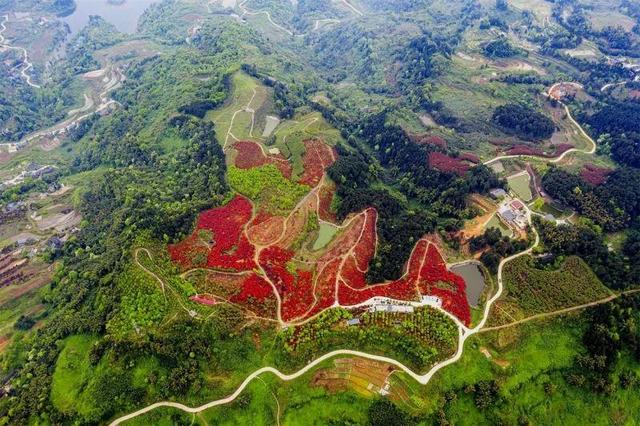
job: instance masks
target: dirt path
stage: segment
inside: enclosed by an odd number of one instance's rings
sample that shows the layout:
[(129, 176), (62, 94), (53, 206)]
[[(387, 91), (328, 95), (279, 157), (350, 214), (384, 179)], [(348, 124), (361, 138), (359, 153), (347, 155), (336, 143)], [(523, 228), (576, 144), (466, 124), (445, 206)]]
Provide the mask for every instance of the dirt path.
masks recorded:
[(114, 105), (120, 105), (117, 101), (109, 98), (108, 94), (120, 87), (125, 77), (117, 68), (113, 68), (111, 77), (98, 95), (100, 102), (96, 107), (94, 102), (85, 94), (85, 106), (68, 112), (68, 115), (79, 114), (84, 112), (84, 114), (77, 116), (68, 118), (48, 128), (31, 134), (25, 137), (17, 143), (0, 143), (0, 146), (4, 145), (11, 146), (23, 146), (36, 139), (44, 137), (53, 137), (65, 134), (75, 127), (80, 123), (93, 115), (102, 111)]
[(137, 248), (134, 253), (134, 261), (138, 267), (139, 267), (146, 273), (152, 276), (156, 280), (158, 281), (162, 290), (163, 296), (165, 297), (165, 301), (167, 300), (166, 296), (165, 287), (163, 280), (153, 272), (148, 269), (140, 263), (139, 258), (139, 253), (144, 252), (149, 258), (151, 260), (153, 259), (151, 253), (145, 248)]
[(591, 155), (595, 153), (596, 149), (596, 143), (584, 130), (579, 123), (577, 123), (571, 114), (570, 110), (566, 104), (559, 99), (550, 95), (557, 86), (566, 83), (555, 83), (544, 96), (554, 99), (562, 105), (567, 115), (567, 117), (578, 130), (590, 143), (590, 148), (586, 149), (572, 148), (555, 157), (550, 158), (536, 155), (502, 155), (483, 162), (484, 165), (489, 165), (500, 160), (522, 158), (541, 159), (546, 160), (551, 163), (557, 163), (563, 160), (568, 155), (575, 152)]
[[(241, 13), (240, 17), (242, 18), (246, 15), (250, 16), (265, 15), (269, 23), (276, 28), (292, 37), (303, 37), (309, 34), (309, 32), (301, 33), (295, 33), (274, 21), (269, 11), (260, 10), (256, 11), (248, 9), (245, 5), (249, 0), (245, 0), (238, 4), (238, 8), (240, 9)], [(312, 31), (316, 31), (320, 29), (321, 24), (325, 23), (329, 24), (342, 22), (338, 19), (334, 18), (324, 18), (320, 19), (315, 19)], [(363, 13), (352, 5), (346, 0), (341, 0), (341, 2), (351, 10), (356, 16), (363, 16)]]

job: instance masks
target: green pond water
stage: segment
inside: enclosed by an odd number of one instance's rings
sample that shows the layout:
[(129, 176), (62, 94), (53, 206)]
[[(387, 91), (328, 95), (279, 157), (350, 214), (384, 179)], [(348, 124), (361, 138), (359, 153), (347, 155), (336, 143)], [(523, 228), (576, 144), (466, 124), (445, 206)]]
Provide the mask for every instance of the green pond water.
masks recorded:
[(319, 232), (318, 237), (314, 243), (313, 250), (318, 250), (326, 246), (330, 242), (337, 232), (337, 228), (335, 226), (322, 222), (319, 226)]

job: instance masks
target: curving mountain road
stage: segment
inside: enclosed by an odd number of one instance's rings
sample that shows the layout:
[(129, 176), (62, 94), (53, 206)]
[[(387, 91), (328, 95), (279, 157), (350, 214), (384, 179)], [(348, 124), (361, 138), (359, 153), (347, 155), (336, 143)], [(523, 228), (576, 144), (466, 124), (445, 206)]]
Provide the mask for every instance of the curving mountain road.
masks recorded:
[(5, 48), (20, 51), (23, 55), (23, 62), (24, 66), (21, 70), (21, 75), (25, 80), (28, 85), (34, 88), (41, 88), (41, 86), (32, 82), (31, 77), (27, 72), (29, 70), (33, 68), (33, 64), (28, 60), (28, 53), (26, 49), (22, 47), (12, 46), (7, 43), (5, 38), (3, 34), (7, 29), (5, 24), (9, 21), (9, 15), (3, 15), (3, 20), (0, 24), (0, 46)]

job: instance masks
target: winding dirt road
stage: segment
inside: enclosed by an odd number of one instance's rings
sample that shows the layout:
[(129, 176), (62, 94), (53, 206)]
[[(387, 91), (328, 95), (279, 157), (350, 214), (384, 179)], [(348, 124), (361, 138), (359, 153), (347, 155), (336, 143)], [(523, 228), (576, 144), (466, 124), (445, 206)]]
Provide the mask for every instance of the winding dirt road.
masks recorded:
[(6, 25), (9, 21), (9, 15), (3, 15), (3, 20), (0, 24), (0, 46), (9, 49), (20, 51), (23, 55), (23, 63), (24, 65), (20, 72), (26, 83), (30, 86), (34, 88), (41, 88), (41, 86), (32, 82), (31, 76), (28, 73), (29, 70), (33, 68), (33, 64), (28, 60), (28, 53), (26, 49), (22, 47), (12, 46), (7, 43), (3, 33), (7, 30)]
[(545, 95), (550, 98), (554, 99), (562, 105), (565, 110), (567, 117), (583, 136), (591, 143), (589, 149), (572, 148), (555, 157), (549, 158), (536, 155), (502, 155), (483, 162), (484, 165), (489, 165), (500, 160), (520, 158), (543, 159), (551, 163), (558, 163), (564, 159), (567, 155), (577, 152), (592, 155), (596, 152), (596, 142), (590, 137), (573, 117), (567, 105), (559, 99), (552, 96), (551, 94), (554, 88), (564, 83), (555, 83)]

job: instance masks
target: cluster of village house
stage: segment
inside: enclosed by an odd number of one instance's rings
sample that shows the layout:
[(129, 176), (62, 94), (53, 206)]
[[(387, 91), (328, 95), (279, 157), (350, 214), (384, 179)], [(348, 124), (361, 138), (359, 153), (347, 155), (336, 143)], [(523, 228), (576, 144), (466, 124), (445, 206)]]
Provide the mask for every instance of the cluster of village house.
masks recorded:
[(511, 198), (505, 190), (500, 188), (490, 190), (490, 194), (496, 199), (501, 200), (500, 204), (497, 211), (497, 215), (503, 222), (516, 231), (522, 231), (526, 229), (528, 222), (527, 210), (524, 205), (520, 200)]
[(0, 183), (0, 190), (3, 190), (9, 187), (22, 183), (25, 179), (29, 178), (36, 179), (48, 174), (52, 173), (56, 170), (54, 166), (49, 165), (41, 166), (35, 163), (29, 163), (22, 172), (13, 178)]

